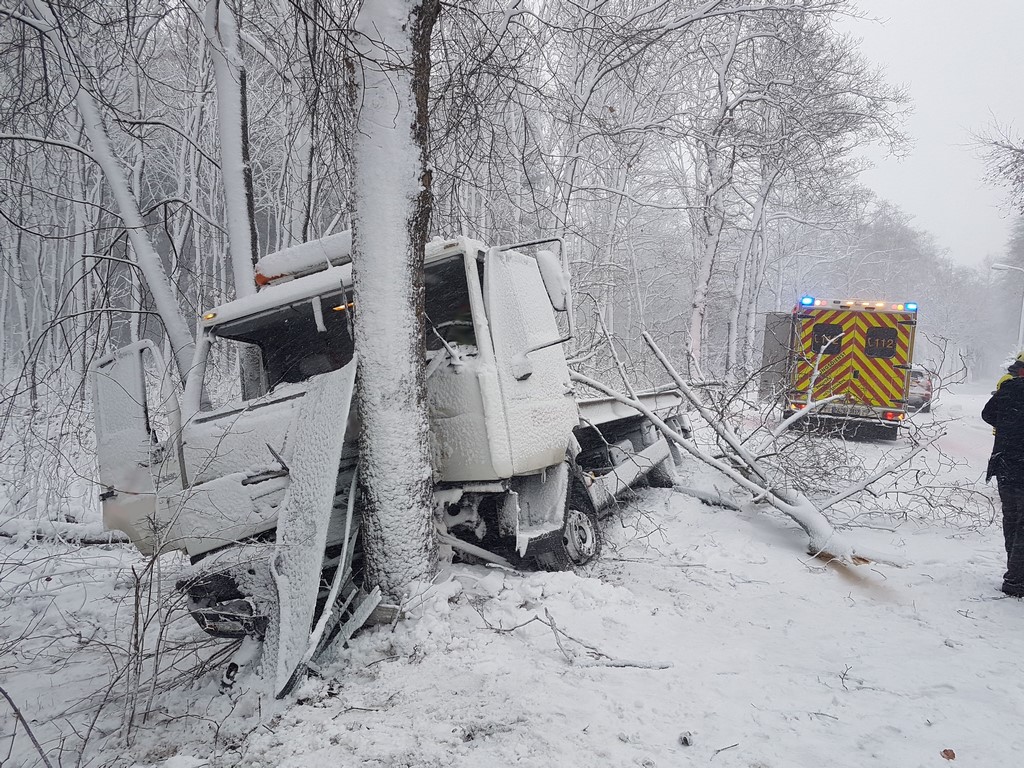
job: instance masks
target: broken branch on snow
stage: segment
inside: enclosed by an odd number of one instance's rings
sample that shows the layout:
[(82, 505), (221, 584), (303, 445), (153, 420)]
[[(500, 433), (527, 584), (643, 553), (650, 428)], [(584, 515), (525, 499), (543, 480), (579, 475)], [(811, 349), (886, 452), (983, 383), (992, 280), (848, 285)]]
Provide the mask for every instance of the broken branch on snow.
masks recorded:
[[(735, 451), (735, 460), (750, 470), (754, 480), (740, 472), (731, 462), (717, 459), (700, 448), (695, 442), (678, 433), (638, 400), (626, 396), (583, 374), (573, 373), (571, 378), (642, 413), (671, 441), (698, 460), (724, 474), (754, 497), (767, 503), (796, 522), (808, 536), (808, 551), (815, 556), (830, 557), (846, 563), (861, 564), (869, 562), (878, 562), (900, 567), (905, 563), (894, 555), (871, 551), (854, 543), (834, 528), (821, 509), (805, 496), (791, 488), (776, 486), (769, 482), (770, 473), (757, 461), (754, 454), (743, 446), (736, 434), (706, 407), (671, 365), (647, 333), (643, 337), (676, 383), (681, 393), (705, 419), (726, 444)], [(865, 487), (904, 463), (926, 447), (922, 445), (900, 461), (855, 486), (836, 495), (830, 505), (863, 491)]]

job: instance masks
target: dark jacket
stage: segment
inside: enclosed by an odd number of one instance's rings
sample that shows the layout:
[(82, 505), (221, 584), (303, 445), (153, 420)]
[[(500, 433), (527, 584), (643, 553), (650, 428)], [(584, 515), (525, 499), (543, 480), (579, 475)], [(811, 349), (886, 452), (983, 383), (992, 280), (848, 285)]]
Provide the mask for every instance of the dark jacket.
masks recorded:
[(1001, 485), (1024, 487), (1024, 378), (1016, 377), (1003, 383), (986, 404), (982, 412), (983, 420), (994, 427), (995, 431), (993, 450), (988, 466), (986, 479), (996, 476)]

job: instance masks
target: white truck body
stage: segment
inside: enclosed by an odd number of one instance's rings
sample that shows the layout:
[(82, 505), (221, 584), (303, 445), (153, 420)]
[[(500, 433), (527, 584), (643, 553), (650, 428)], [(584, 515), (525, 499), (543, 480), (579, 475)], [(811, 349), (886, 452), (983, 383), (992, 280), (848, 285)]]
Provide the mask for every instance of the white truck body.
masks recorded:
[[(458, 238), (428, 245), (425, 270), (427, 327), (426, 384), (438, 531), (456, 550), (505, 562), (540, 560), (567, 544), (566, 521), (571, 508), (592, 520), (621, 493), (668, 459), (670, 447), (639, 414), (609, 398), (577, 399), (571, 385), (555, 311), (571, 312), (566, 273), (549, 252), (529, 255), (518, 247), (490, 248), (470, 239)], [(139, 342), (103, 358), (92, 369), (104, 521), (108, 528), (124, 531), (144, 554), (181, 550), (197, 561), (230, 545), (273, 536), (295, 449), (296, 420), (310, 381), (352, 360), (352, 272), (343, 236), (267, 257), (260, 265), (261, 283), (272, 282), (255, 295), (220, 306), (204, 315), (194, 361), (179, 401), (152, 342)], [(255, 344), (260, 352), (262, 380), (256, 390), (222, 403), (210, 401), (224, 385), (238, 381), (239, 344)], [(358, 425), (353, 407), (347, 423), (336, 426), (347, 434), (339, 468), (334, 512), (343, 509), (357, 461)], [(674, 389), (638, 395), (652, 408), (671, 418), (682, 402)], [(148, 370), (163, 370), (161, 386), (146, 380)], [(268, 281), (266, 271), (291, 273)]]

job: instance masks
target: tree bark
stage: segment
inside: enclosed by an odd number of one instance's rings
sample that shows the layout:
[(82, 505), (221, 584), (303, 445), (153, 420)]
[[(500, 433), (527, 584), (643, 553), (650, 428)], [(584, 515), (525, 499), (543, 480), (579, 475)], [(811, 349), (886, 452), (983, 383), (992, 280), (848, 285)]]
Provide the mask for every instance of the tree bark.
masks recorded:
[(239, 44), (237, 24), (233, 12), (224, 0), (211, 0), (206, 7), (204, 21), (214, 67), (217, 101), (217, 120), (229, 250), (235, 296), (241, 297), (255, 294), (254, 269), (256, 257), (256, 240), (251, 169), (249, 160), (245, 84), (245, 68)]
[[(241, 298), (255, 294), (254, 267), (257, 257), (257, 244), (252, 174), (249, 153), (249, 139), (246, 98), (246, 70), (240, 48), (237, 23), (233, 11), (224, 0), (211, 0), (205, 9), (204, 22), (214, 68), (217, 97), (217, 121), (228, 240), (228, 246), (235, 298)], [(243, 400), (248, 400), (262, 393), (261, 358), (259, 350), (255, 346), (247, 345), (240, 349), (238, 362)]]
[(430, 38), (439, 7), (437, 0), (366, 0), (356, 20), (356, 89), (358, 116), (354, 153), (355, 173), (354, 251), (356, 320), (355, 341), (360, 360), (358, 403), (361, 426), (359, 475), (368, 581), (394, 601), (411, 581), (431, 576), (436, 566), (436, 544), (432, 524), (432, 483), (428, 441), (424, 370), (423, 311), (423, 256), (431, 205), (430, 180), (426, 154)]

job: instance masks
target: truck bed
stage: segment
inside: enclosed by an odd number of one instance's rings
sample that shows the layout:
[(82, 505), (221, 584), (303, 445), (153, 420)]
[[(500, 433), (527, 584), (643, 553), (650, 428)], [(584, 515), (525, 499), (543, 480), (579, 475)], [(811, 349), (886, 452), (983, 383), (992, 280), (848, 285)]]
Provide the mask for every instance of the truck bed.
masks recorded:
[[(582, 424), (597, 426), (613, 421), (639, 415), (636, 410), (611, 397), (578, 399), (578, 403)], [(657, 388), (636, 393), (636, 399), (653, 412), (658, 413), (669, 411), (678, 408), (683, 402), (683, 397), (673, 385), (664, 385)]]

